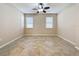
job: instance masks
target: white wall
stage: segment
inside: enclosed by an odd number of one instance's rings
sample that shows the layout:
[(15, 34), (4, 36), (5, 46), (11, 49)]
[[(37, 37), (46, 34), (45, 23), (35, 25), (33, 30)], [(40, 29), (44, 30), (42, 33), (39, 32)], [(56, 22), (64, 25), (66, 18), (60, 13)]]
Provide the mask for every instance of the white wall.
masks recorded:
[(65, 10), (58, 14), (58, 35), (69, 41), (70, 41), (75, 44), (75, 46), (79, 47), (79, 5), (75, 5), (70, 7), (65, 9)]
[(24, 30), (23, 23), (23, 19), (24, 17), (22, 13), (15, 8), (9, 4), (0, 4), (0, 45), (4, 44), (14, 39), (19, 36), (23, 35), (23, 28)]

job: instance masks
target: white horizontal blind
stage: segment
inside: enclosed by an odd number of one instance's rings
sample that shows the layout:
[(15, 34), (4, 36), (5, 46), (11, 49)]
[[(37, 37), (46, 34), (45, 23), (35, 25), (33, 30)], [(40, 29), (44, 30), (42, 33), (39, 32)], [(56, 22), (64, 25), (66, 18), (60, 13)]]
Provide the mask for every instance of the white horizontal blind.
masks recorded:
[(26, 28), (33, 28), (33, 17), (26, 17)]
[(53, 28), (53, 17), (46, 17), (46, 28)]

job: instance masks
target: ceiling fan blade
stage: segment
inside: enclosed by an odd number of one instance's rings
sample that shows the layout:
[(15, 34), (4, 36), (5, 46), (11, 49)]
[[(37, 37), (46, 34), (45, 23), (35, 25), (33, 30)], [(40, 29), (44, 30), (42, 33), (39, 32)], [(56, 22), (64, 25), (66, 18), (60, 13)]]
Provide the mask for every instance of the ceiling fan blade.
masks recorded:
[(47, 13), (45, 12), (47, 11), (43, 10), (44, 13)]
[(44, 7), (44, 9), (50, 9), (50, 7)]
[(36, 12), (39, 13), (39, 11)]
[(39, 9), (43, 9), (43, 5), (45, 5), (43, 3), (39, 3), (38, 6)]
[(32, 10), (37, 10), (37, 8), (33, 8)]
[(39, 3), (39, 5), (43, 5), (43, 3)]

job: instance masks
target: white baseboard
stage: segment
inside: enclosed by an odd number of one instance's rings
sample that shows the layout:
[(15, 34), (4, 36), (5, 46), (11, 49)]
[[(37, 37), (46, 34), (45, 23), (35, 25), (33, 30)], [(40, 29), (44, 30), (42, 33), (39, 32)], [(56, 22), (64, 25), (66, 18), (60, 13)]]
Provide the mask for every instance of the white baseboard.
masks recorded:
[(56, 35), (59, 37), (72, 44), (75, 45), (75, 43), (59, 35)]
[(76, 49), (79, 50), (79, 49), (78, 45), (77, 47), (75, 43), (59, 35), (56, 35), (59, 37), (72, 44), (73, 44)]
[(56, 36), (56, 34), (24, 34), (24, 36)]
[(15, 41), (23, 37), (23, 35), (19, 36), (16, 38), (0, 46), (0, 48), (2, 48), (6, 46)]

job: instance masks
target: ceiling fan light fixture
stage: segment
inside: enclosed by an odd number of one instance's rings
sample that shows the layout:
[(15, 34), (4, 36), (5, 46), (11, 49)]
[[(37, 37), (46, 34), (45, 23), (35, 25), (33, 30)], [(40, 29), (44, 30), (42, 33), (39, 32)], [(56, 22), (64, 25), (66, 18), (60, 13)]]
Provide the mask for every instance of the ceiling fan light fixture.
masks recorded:
[(41, 5), (38, 5), (38, 8), (41, 9)]
[(37, 10), (40, 12), (44, 10), (42, 9)]

